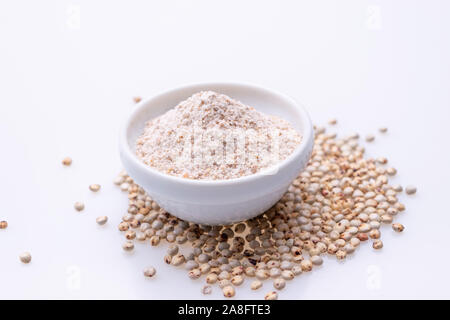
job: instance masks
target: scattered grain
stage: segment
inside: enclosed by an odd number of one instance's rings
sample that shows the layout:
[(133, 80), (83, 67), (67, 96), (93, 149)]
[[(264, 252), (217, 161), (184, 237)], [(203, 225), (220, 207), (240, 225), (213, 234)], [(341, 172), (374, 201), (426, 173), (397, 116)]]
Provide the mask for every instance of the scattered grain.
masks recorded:
[(316, 255), (311, 257), (311, 261), (313, 265), (319, 266), (323, 264), (323, 260), (320, 256)]
[(89, 189), (93, 192), (98, 192), (100, 190), (101, 186), (98, 184), (91, 184), (89, 187)]
[(381, 236), (381, 234), (379, 230), (375, 229), (373, 231), (372, 229), (369, 233), (369, 237), (373, 239), (379, 239)]
[(206, 282), (209, 284), (213, 284), (217, 282), (218, 278), (217, 274), (213, 273), (211, 273), (206, 276)]
[(375, 136), (371, 134), (370, 134), (366, 136), (366, 141), (369, 142), (373, 142), (375, 140)]
[(85, 206), (82, 202), (75, 202), (74, 207), (77, 211), (81, 211), (84, 210)]
[(128, 230), (130, 226), (128, 222), (127, 222), (124, 221), (120, 223), (118, 227), (119, 231), (126, 231)]
[(29, 252), (25, 252), (19, 255), (19, 257), (20, 261), (25, 264), (26, 264), (30, 263), (32, 258), (30, 253)]
[(133, 250), (134, 248), (134, 243), (131, 241), (126, 241), (122, 246), (122, 247), (124, 251), (128, 251), (128, 252)]
[(244, 277), (241, 276), (241, 275), (237, 275), (233, 277), (232, 277), (230, 281), (233, 285), (238, 286), (240, 286), (244, 281)]
[(395, 232), (399, 232), (399, 233), (404, 231), (405, 227), (401, 224), (399, 223), (396, 223), (392, 224), (392, 227)]
[(195, 269), (193, 269), (188, 272), (188, 274), (189, 278), (194, 280), (200, 278), (201, 274), (201, 271), (197, 268)]
[(212, 293), (212, 286), (208, 285), (204, 285), (202, 288), (201, 292), (203, 293), (201, 294), (208, 295)]
[(383, 248), (383, 243), (382, 241), (378, 239), (379, 240), (375, 240), (373, 243), (373, 248), (377, 250), (378, 250), (382, 248)]
[(107, 220), (108, 222), (108, 217), (106, 216), (100, 216), (96, 218), (96, 223), (100, 225), (102, 225), (106, 224)]
[(396, 169), (391, 167), (392, 168), (388, 168), (386, 171), (386, 173), (390, 176), (395, 176), (397, 174), (397, 170)]
[(235, 294), (235, 289), (231, 286), (226, 286), (222, 289), (223, 291), (223, 293), (224, 297), (229, 298), (233, 297)]
[(278, 299), (278, 295), (276, 291), (271, 291), (267, 293), (264, 298), (266, 300), (276, 300)]
[(302, 261), (301, 261), (300, 265), (302, 269), (302, 271), (307, 272), (311, 271), (313, 267), (313, 265), (311, 261), (309, 260), (304, 260)]
[(251, 284), (251, 286), (250, 286), (252, 290), (256, 290), (262, 287), (263, 283), (259, 280), (254, 280)]
[(143, 273), (145, 277), (150, 278), (154, 277), (156, 273), (156, 269), (152, 266), (149, 266), (144, 269)]
[(70, 166), (72, 163), (72, 159), (70, 157), (66, 157), (62, 160), (62, 164), (65, 166)]
[[(324, 128), (316, 128), (315, 146), (308, 166), (294, 181), (282, 199), (264, 214), (248, 221), (229, 226), (205, 226), (186, 222), (171, 215), (161, 208), (125, 173), (121, 173), (113, 182), (128, 193), (129, 209), (119, 227), (120, 231), (137, 230), (136, 237), (143, 235), (153, 246), (164, 241), (171, 243), (164, 260), (175, 266), (185, 264), (191, 278), (196, 279), (204, 274), (207, 284), (217, 283), (221, 289), (232, 288), (244, 282), (245, 278), (257, 277), (250, 285), (254, 291), (262, 286), (262, 281), (272, 277), (274, 282), (290, 280), (304, 272), (308, 272), (323, 262), (321, 255), (327, 253), (343, 260), (364, 242), (371, 238), (375, 249), (382, 248), (380, 223), (392, 223), (398, 212), (405, 211), (405, 206), (397, 200), (402, 190), (401, 186), (390, 186), (388, 179), (397, 171), (392, 168), (383, 168), (387, 158), (369, 159), (364, 156), (364, 148), (357, 144), (357, 135), (338, 140), (335, 134), (327, 134)], [(179, 253), (177, 244), (184, 244), (189, 250), (185, 256)], [(392, 229), (402, 229), (393, 224)]]
[(415, 194), (417, 192), (417, 188), (414, 186), (410, 185), (406, 187), (405, 190), (406, 194), (411, 195)]
[(273, 283), (274, 288), (278, 290), (282, 290), (285, 286), (286, 285), (286, 281), (282, 278), (276, 278)]

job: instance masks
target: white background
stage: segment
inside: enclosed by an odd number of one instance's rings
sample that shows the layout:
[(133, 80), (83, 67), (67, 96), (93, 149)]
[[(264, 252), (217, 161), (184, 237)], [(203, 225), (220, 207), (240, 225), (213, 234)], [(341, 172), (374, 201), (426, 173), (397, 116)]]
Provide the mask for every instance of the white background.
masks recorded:
[[(315, 123), (324, 124), (331, 117), (339, 118), (338, 133), (377, 133), (376, 141), (367, 147), (369, 156), (386, 156), (400, 172), (394, 182), (417, 185), (419, 192), (414, 197), (401, 197), (408, 209), (398, 217), (407, 229), (400, 236), (388, 228), (382, 230), (385, 247), (377, 253), (366, 243), (353, 257), (342, 263), (330, 258), (319, 268), (292, 281), (279, 295), (280, 299), (351, 298), (450, 298), (448, 231), (450, 227), (449, 197), (450, 79), (450, 3), (446, 1), (377, 0), (363, 1), (264, 1), (260, 0), (148, 1), (8, 1), (0, 1), (0, 219), (9, 221), (9, 229), (0, 231), (0, 298), (127, 298), (136, 299), (173, 298), (205, 298), (199, 292), (204, 280), (191, 281), (186, 272), (163, 264), (164, 246), (156, 248), (138, 244), (134, 253), (126, 255), (121, 248), (123, 238), (116, 228), (127, 207), (127, 198), (111, 182), (121, 168), (117, 148), (118, 127), (133, 108), (132, 96), (139, 95), (145, 98), (182, 84), (209, 81), (233, 81), (254, 83), (281, 91), (305, 103)], [(248, 280), (237, 292), (236, 298), (262, 298), (272, 287), (268, 281), (260, 291), (250, 292)], [(142, 270), (149, 263), (159, 270), (156, 279), (143, 279)], [(31, 265), (20, 264), (18, 254), (29, 250), (33, 257)], [(98, 215), (107, 215), (111, 220), (101, 228), (94, 222)], [(72, 208), (75, 201), (85, 201), (86, 210), (79, 214)], [(70, 168), (63, 167), (60, 160), (69, 155), (75, 160)], [(87, 189), (90, 183), (102, 184), (101, 192), (94, 194)], [(383, 136), (376, 131), (381, 126), (389, 126), (389, 133)], [(215, 286), (212, 298), (222, 298), (220, 290)]]

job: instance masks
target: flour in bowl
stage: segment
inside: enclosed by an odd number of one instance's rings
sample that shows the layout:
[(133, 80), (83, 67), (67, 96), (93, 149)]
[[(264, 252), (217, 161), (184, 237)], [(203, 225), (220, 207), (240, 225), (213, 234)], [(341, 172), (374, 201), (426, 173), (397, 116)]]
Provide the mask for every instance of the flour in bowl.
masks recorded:
[(301, 136), (288, 122), (278, 117), (264, 114), (257, 111), (253, 108), (222, 94), (211, 91), (202, 91), (193, 95), (164, 114), (147, 122), (143, 132), (136, 142), (136, 154), (144, 163), (162, 172), (172, 175), (190, 179), (215, 180), (222, 180), (236, 178), (253, 174), (273, 166), (287, 158), (301, 142)]

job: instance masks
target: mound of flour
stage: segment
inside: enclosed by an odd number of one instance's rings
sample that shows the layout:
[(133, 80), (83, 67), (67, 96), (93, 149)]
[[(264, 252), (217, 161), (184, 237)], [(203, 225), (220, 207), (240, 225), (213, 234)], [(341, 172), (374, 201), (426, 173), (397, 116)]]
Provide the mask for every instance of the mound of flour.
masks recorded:
[(288, 122), (277, 117), (264, 114), (257, 111), (253, 108), (222, 94), (210, 91), (203, 91), (195, 94), (164, 114), (147, 122), (143, 134), (136, 140), (136, 154), (144, 163), (158, 170), (171, 175), (192, 179), (207, 179), (212, 180), (236, 178), (253, 174), (263, 169), (273, 166), (290, 155), (301, 141), (301, 137)]

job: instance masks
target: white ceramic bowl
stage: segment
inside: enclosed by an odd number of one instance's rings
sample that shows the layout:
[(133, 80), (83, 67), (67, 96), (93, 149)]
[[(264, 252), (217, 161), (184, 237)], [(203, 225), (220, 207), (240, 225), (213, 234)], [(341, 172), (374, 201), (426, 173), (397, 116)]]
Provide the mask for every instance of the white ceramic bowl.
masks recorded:
[[(205, 83), (180, 87), (163, 93), (139, 103), (131, 115), (127, 120), (120, 134), (120, 154), (124, 167), (133, 180), (142, 187), (165, 210), (182, 219), (196, 223), (213, 225), (221, 224), (225, 225), (249, 219), (262, 213), (275, 204), (287, 190), (291, 183), (306, 165), (310, 157), (313, 146), (313, 127), (309, 116), (303, 107), (292, 99), (282, 94), (263, 88), (251, 85), (232, 83)], [(300, 144), (289, 157), (280, 163), (275, 173), (263, 170), (255, 174), (234, 179), (224, 180), (195, 180), (180, 178), (163, 173), (146, 165), (138, 159), (135, 153), (135, 142), (137, 138), (143, 131), (145, 122), (164, 113), (193, 94), (203, 90), (211, 90), (225, 94), (246, 104), (252, 106), (259, 111), (281, 117), (289, 121), (302, 136), (302, 140)]]

